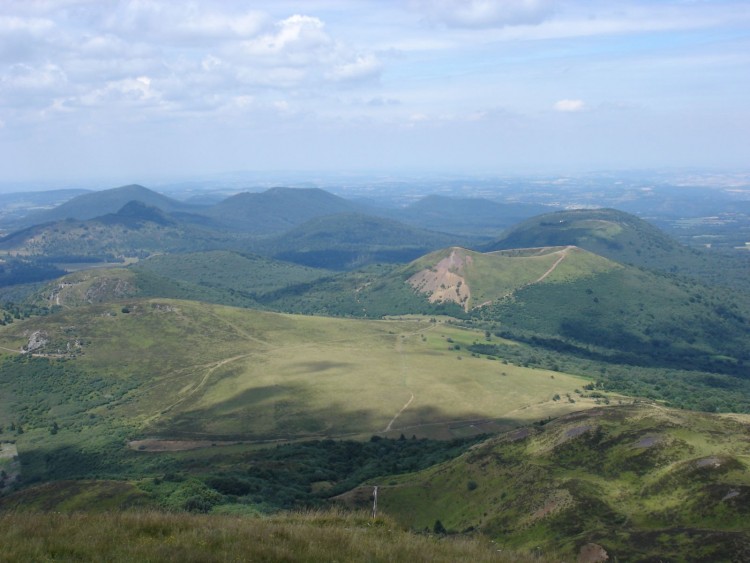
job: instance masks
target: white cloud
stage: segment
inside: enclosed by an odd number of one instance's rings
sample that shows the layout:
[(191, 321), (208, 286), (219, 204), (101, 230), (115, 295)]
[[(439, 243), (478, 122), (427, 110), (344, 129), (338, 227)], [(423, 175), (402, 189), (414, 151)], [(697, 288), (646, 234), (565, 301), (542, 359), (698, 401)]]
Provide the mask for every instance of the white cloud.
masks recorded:
[(103, 27), (113, 33), (142, 41), (146, 39), (156, 41), (192, 45), (207, 41), (226, 41), (256, 37), (269, 23), (268, 15), (258, 11), (232, 12), (228, 10), (224, 11), (209, 3), (204, 7), (199, 3), (167, 2), (151, 0), (134, 0), (129, 2), (119, 2), (115, 10), (105, 10), (101, 16)]
[(66, 82), (67, 78), (63, 70), (57, 65), (49, 63), (39, 66), (34, 67), (21, 63), (10, 67), (8, 71), (4, 76), (0, 76), (0, 88), (17, 91), (26, 90), (46, 90), (53, 89)]
[(359, 55), (355, 60), (344, 62), (336, 65), (328, 75), (335, 80), (346, 81), (368, 79), (379, 75), (382, 69), (382, 64), (373, 54)]
[(277, 23), (275, 32), (266, 34), (248, 41), (244, 43), (246, 51), (249, 55), (268, 58), (275, 61), (277, 57), (283, 58), (284, 62), (302, 65), (313, 59), (321, 47), (325, 47), (331, 44), (332, 40), (324, 30), (324, 24), (319, 18), (301, 15), (294, 15)]
[(235, 3), (220, 4), (198, 0), (181, 4), (158, 0), (126, 0), (109, 3), (82, 0), (38, 1), (11, 9), (0, 2), (0, 37), (9, 38), (0, 42), (0, 92), (12, 118), (43, 116), (48, 119), (65, 112), (98, 111), (98, 119), (121, 119), (130, 108), (160, 109), (166, 117), (239, 111), (256, 112), (276, 108), (281, 114), (290, 112), (272, 105), (281, 92), (295, 99), (295, 108), (327, 98), (335, 99), (335, 85), (359, 86), (379, 77), (383, 65), (375, 54), (331, 35), (322, 19), (311, 15), (295, 14), (275, 19), (268, 13), (238, 10)]
[(556, 102), (553, 107), (556, 111), (563, 112), (579, 112), (585, 109), (585, 104), (583, 100), (577, 99), (563, 99)]
[[(312, 138), (323, 159), (325, 150), (352, 150), (371, 131), (370, 145), (382, 139), (404, 163), (415, 149), (417, 135), (427, 143), (455, 145), (456, 131), (470, 145), (493, 161), (498, 138), (521, 150), (516, 135), (527, 135), (530, 162), (539, 155), (533, 148), (538, 138), (596, 135), (606, 119), (608, 129), (627, 126), (646, 113), (671, 115), (678, 124), (684, 115), (727, 115), (725, 126), (747, 131), (748, 39), (739, 32), (750, 24), (746, 0), (707, 2), (624, 0), (615, 2), (538, 0), (408, 0), (403, 2), (324, 0), (221, 0), (106, 0), (0, 0), (0, 115), (5, 123), (0, 154), (44, 154), (30, 139), (71, 138), (70, 144), (57, 143), (50, 153), (74, 146), (74, 127), (92, 127), (91, 137), (104, 146), (148, 137), (174, 140), (169, 147), (191, 147), (205, 139), (207, 157), (230, 153), (244, 143), (276, 136), (281, 158), (300, 156), (287, 148), (294, 128), (294, 139)], [(318, 142), (325, 131), (348, 129), (352, 136), (333, 135), (328, 143)], [(408, 132), (411, 141), (401, 146), (393, 140), (394, 132)], [(626, 100), (628, 105), (602, 104), (599, 100)], [(708, 118), (704, 130), (721, 130)], [(580, 121), (589, 111), (601, 119)], [(739, 149), (726, 143), (721, 147), (736, 154)], [(237, 162), (244, 166), (245, 150)]]
[(177, 27), (177, 31), (189, 36), (219, 39), (230, 37), (242, 38), (255, 36), (263, 27), (267, 20), (266, 16), (258, 12), (248, 12), (234, 16), (215, 14), (197, 14), (183, 22)]
[(429, 21), (445, 24), (450, 27), (469, 28), (487, 28), (540, 23), (552, 13), (552, 0), (415, 0), (411, 3), (425, 15)]
[(45, 18), (23, 18), (15, 16), (7, 16), (0, 15), (0, 31), (3, 35), (13, 33), (27, 33), (36, 36), (49, 32), (54, 27), (54, 23), (50, 20)]
[(355, 51), (351, 46), (336, 40), (327, 33), (324, 22), (316, 17), (297, 14), (277, 22), (274, 31), (242, 43), (243, 58), (234, 60), (240, 70), (239, 74), (244, 82), (287, 88), (319, 85), (327, 80), (338, 82), (356, 82), (378, 77), (383, 65), (373, 53)]
[(140, 76), (136, 78), (128, 78), (109, 82), (103, 87), (83, 95), (77, 98), (78, 102), (86, 106), (101, 106), (120, 103), (143, 105), (149, 105), (161, 101), (162, 95), (152, 87), (152, 79), (147, 76)]

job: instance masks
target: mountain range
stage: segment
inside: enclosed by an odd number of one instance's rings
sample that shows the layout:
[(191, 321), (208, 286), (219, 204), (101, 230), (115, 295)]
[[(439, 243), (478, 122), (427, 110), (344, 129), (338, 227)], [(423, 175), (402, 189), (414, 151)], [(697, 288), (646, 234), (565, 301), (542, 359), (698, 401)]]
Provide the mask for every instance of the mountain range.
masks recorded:
[(25, 217), (30, 223), (0, 239), (4, 275), (40, 267), (29, 284), (8, 286), (0, 316), (0, 511), (27, 507), (61, 511), (134, 508), (253, 516), (293, 508), (340, 505), (371, 510), (374, 486), (391, 525), (440, 537), (475, 536), (524, 557), (590, 561), (676, 559), (742, 560), (748, 552), (746, 415), (750, 410), (750, 357), (747, 345), (750, 311), (746, 255), (723, 256), (686, 248), (646, 221), (617, 209), (559, 210), (435, 196), (396, 210), (350, 201), (318, 189), (274, 188), (262, 193), (242, 193), (211, 205), (188, 205), (136, 185), (77, 196), (57, 208)]

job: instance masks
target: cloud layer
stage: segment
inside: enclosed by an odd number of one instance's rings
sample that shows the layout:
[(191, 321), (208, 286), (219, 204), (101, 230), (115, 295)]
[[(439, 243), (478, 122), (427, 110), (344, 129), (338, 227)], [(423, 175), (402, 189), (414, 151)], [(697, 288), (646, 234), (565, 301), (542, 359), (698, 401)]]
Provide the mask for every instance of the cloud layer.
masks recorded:
[[(666, 165), (693, 162), (697, 153), (709, 165), (744, 161), (740, 147), (750, 121), (745, 97), (750, 88), (750, 8), (742, 1), (693, 2), (629, 0), (622, 2), (530, 0), (417, 0), (402, 2), (326, 0), (258, 2), (193, 0), (185, 3), (166, 0), (32, 0), (0, 3), (0, 154), (6, 155), (3, 171), (11, 179), (60, 174), (163, 173), (186, 165), (195, 169), (302, 167), (348, 168), (433, 167), (503, 169), (517, 165), (654, 165), (642, 138), (656, 138)], [(557, 138), (566, 138), (567, 153), (558, 153)]]
[(450, 27), (469, 28), (490, 28), (524, 24), (536, 24), (547, 18), (552, 12), (553, 4), (551, 0), (416, 0), (412, 3), (415, 8), (424, 13), (428, 20), (441, 23)]

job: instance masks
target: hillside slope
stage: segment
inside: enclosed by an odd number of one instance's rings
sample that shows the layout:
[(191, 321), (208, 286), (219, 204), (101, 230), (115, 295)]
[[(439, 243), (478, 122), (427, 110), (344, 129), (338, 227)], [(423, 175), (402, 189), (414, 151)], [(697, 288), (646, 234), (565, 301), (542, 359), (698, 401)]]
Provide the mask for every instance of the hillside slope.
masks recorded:
[(530, 247), (575, 245), (622, 263), (629, 263), (647, 267), (652, 266), (663, 267), (665, 258), (672, 260), (695, 254), (694, 251), (682, 246), (657, 228), (633, 215), (612, 209), (579, 209), (550, 213), (531, 218), (512, 228), (500, 238), (484, 247), (485, 251)]
[[(309, 283), (332, 274), (328, 271), (312, 268), (251, 254), (242, 254), (225, 250), (215, 250), (203, 252), (176, 254), (162, 254), (153, 256), (131, 267), (135, 272), (148, 273), (195, 287), (212, 289), (233, 295), (246, 296), (254, 299), (269, 292), (282, 290), (289, 286)], [(200, 292), (193, 299), (201, 300)], [(160, 296), (153, 292), (150, 296)]]
[[(653, 405), (608, 407), (567, 415), (541, 427), (520, 429), (491, 439), (451, 461), (408, 476), (385, 477), (377, 481), (381, 511), (416, 529), (431, 528), (437, 519), (449, 530), (479, 530), (491, 536), (501, 548), (559, 552), (564, 559), (576, 557), (588, 544), (597, 544), (613, 559), (628, 560), (740, 561), (750, 556), (750, 532), (746, 526), (750, 515), (750, 446), (745, 438), (750, 430), (750, 420), (672, 410)], [(351, 503), (357, 498), (356, 491), (347, 497)]]
[(531, 218), (510, 229), (500, 238), (480, 248), (484, 251), (544, 246), (574, 245), (618, 262), (661, 272), (690, 277), (714, 285), (741, 289), (746, 295), (750, 295), (750, 285), (747, 274), (750, 263), (750, 255), (728, 255), (701, 251), (683, 245), (656, 227), (634, 215), (613, 209), (580, 209), (550, 213)]
[(472, 236), (496, 237), (498, 233), (528, 218), (547, 212), (548, 208), (541, 205), (514, 203), (503, 203), (481, 198), (462, 198), (437, 195), (429, 195), (393, 213), (393, 217), (409, 224), (423, 228)]
[(136, 200), (127, 202), (115, 212), (84, 220), (64, 220), (36, 225), (10, 234), (0, 239), (0, 251), (62, 262), (80, 260), (110, 260), (127, 257), (144, 257), (156, 252), (183, 251), (213, 248), (236, 248), (246, 243), (234, 235), (223, 233), (212, 228), (194, 224), (191, 214), (180, 219), (157, 208)]
[(69, 219), (85, 220), (116, 212), (131, 201), (139, 201), (149, 206), (158, 208), (166, 212), (174, 212), (178, 211), (189, 212), (199, 210), (201, 207), (186, 204), (163, 195), (137, 184), (133, 184), (116, 188), (86, 193), (73, 198), (54, 208), (29, 214), (22, 219), (24, 225), (28, 226), (32, 225)]
[(318, 188), (286, 188), (278, 187), (259, 193), (246, 192), (235, 195), (205, 210), (204, 214), (217, 220), (229, 227), (247, 233), (267, 235), (286, 231), (316, 217), (349, 212), (360, 212), (364, 209), (359, 205)]
[(398, 321), (369, 321), (286, 315), (164, 299), (125, 299), (117, 303), (76, 307), (0, 327), (0, 348), (5, 355), (0, 363), (0, 427), (23, 426), (24, 432), (13, 436), (28, 474), (69, 479), (92, 464), (117, 473), (125, 442), (139, 436), (191, 440), (265, 440), (334, 437), (368, 437), (376, 433), (451, 438), (500, 429), (594, 405), (594, 399), (571, 402), (552, 400), (555, 395), (571, 394), (589, 381), (581, 377), (512, 365), (466, 354), (463, 350), (479, 337), (479, 333), (421, 319)]
[(351, 269), (373, 263), (403, 263), (408, 262), (434, 249), (450, 244), (456, 240), (456, 236), (412, 227), (398, 221), (356, 213), (344, 213), (314, 218), (274, 238), (255, 244), (258, 251), (276, 258), (309, 266), (338, 270)]
[[(375, 269), (324, 279), (310, 286), (291, 288), (265, 297), (264, 306), (295, 312), (347, 316), (377, 317), (413, 313), (431, 315), (448, 314), (493, 334), (532, 346), (538, 353), (525, 355), (524, 362), (542, 366), (567, 365), (597, 378), (609, 389), (669, 401), (673, 404), (711, 410), (750, 410), (747, 398), (750, 387), (750, 351), (746, 345), (750, 332), (750, 309), (746, 300), (739, 295), (690, 280), (619, 264), (576, 247), (555, 247), (478, 253), (459, 248), (449, 248), (429, 254), (406, 266)], [(503, 357), (510, 348), (479, 342), (469, 349), (474, 353)]]
[(415, 290), (426, 295), (430, 302), (453, 302), (463, 307), (466, 311), (488, 305), (513, 295), (516, 291), (533, 284), (550, 283), (563, 283), (584, 278), (590, 278), (605, 272), (620, 269), (620, 265), (573, 246), (522, 249), (489, 253), (479, 253), (456, 247), (438, 251), (422, 257), (408, 266), (407, 271), (416, 271), (406, 280)]
[[(520, 555), (513, 553), (499, 553), (481, 539), (439, 537), (422, 535), (399, 529), (389, 518), (372, 519), (367, 513), (347, 514), (340, 511), (285, 513), (259, 518), (240, 518), (229, 515), (173, 514), (141, 511), (137, 512), (85, 513), (68, 514), (50, 513), (22, 514), (8, 512), (0, 515), (0, 536), (6, 561), (44, 561), (48, 560), (129, 562), (136, 561), (158, 561), (166, 563), (179, 563), (205, 561), (304, 561), (315, 563), (373, 560), (374, 553), (379, 561), (405, 561), (447, 563), (463, 560), (479, 563), (492, 562), (518, 562)], [(35, 541), (21, 541), (30, 537)]]

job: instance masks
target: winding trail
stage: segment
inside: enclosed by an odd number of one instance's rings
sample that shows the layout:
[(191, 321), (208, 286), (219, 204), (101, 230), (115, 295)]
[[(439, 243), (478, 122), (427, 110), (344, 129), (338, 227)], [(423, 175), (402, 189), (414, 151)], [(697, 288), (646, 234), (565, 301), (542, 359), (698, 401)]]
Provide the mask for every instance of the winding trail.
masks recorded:
[(544, 274), (534, 281), (529, 283), (528, 285), (532, 285), (541, 282), (549, 276), (568, 255), (570, 251), (574, 247), (569, 245), (564, 249), (560, 251), (561, 255)]
[(207, 370), (205, 374), (197, 384), (176, 401), (163, 409), (159, 412), (146, 419), (145, 423), (148, 424), (153, 422), (187, 400), (204, 387), (212, 374), (221, 367), (227, 364), (253, 355), (253, 353), (248, 353), (224, 359), (214, 364)]
[[(403, 346), (403, 338), (419, 335), (434, 329), (434, 325), (429, 325), (426, 327), (422, 328), (410, 333), (400, 334), (398, 336), (396, 344), (396, 350), (400, 357), (403, 382), (403, 384), (408, 390), (407, 377), (407, 369)], [(391, 431), (394, 423), (409, 406), (414, 401), (415, 397), (414, 393), (410, 391), (410, 398), (401, 408), (382, 431), (383, 433)]]
[(411, 397), (391, 420), (386, 427), (382, 432), (388, 432), (391, 430), (394, 423), (403, 412), (407, 409), (414, 399), (415, 397), (413, 393), (411, 393)]

